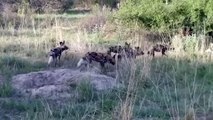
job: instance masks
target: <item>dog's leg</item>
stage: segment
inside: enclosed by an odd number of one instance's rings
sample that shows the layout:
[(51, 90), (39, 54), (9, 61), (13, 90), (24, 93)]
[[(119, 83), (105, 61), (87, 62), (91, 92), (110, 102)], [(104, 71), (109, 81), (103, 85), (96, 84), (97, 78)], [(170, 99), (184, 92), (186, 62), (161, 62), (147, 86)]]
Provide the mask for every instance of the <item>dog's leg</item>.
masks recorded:
[(167, 57), (168, 57), (168, 55), (164, 53), (163, 55)]
[(164, 56), (168, 57), (168, 55), (164, 53), (162, 56)]
[[(77, 64), (77, 67), (80, 67), (84, 62), (83, 58), (81, 58)], [(86, 65), (86, 64), (85, 63), (85, 65)]]
[(87, 70), (89, 70), (91, 66), (91, 63), (87, 63), (86, 66)]
[(105, 66), (105, 62), (100, 62), (101, 68), (102, 73), (106, 73)]
[(56, 67), (57, 63), (57, 57), (54, 57), (54, 67)]
[(61, 61), (60, 63), (61, 54), (59, 54), (58, 59), (58, 63), (59, 67), (60, 65)]
[(133, 52), (132, 55), (134, 59), (136, 59), (137, 53), (135, 52)]
[(89, 58), (88, 61), (89, 61), (88, 66), (88, 68), (91, 68), (92, 64), (92, 59)]
[(49, 56), (47, 67), (50, 67), (51, 65), (54, 61), (54, 57), (53, 56)]
[(168, 58), (168, 55), (166, 55), (166, 51), (164, 50), (162, 50), (162, 56), (167, 56)]
[(155, 51), (153, 49), (151, 53), (154, 58), (155, 55)]
[(100, 62), (101, 67), (104, 68), (105, 64), (104, 62)]

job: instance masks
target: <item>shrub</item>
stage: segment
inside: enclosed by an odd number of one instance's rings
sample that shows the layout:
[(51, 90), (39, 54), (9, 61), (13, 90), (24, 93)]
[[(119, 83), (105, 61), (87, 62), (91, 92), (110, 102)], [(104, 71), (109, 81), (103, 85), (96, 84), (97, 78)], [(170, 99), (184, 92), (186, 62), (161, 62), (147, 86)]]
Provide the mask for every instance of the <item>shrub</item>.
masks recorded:
[(196, 46), (198, 42), (198, 40), (194, 37), (189, 36), (185, 38), (183, 46), (184, 51), (190, 53), (194, 53), (196, 50)]
[(12, 88), (9, 83), (3, 83), (3, 85), (0, 85), (0, 97), (8, 97), (12, 96)]
[(170, 30), (175, 28), (179, 28), (183, 26), (189, 26), (194, 27), (199, 33), (206, 25), (206, 30), (212, 30), (213, 28), (213, 19), (212, 21), (213, 15), (213, 1), (207, 0), (208, 1), (194, 0), (174, 0), (167, 4), (160, 0), (128, 0), (122, 4), (120, 9), (117, 15), (117, 18), (123, 22), (124, 24), (131, 25), (137, 25), (143, 28), (156, 31), (170, 31)]
[(77, 93), (78, 91), (79, 96), (78, 100), (81, 102), (90, 101), (94, 99), (95, 93), (91, 84), (89, 81), (83, 81), (85, 82), (81, 82), (77, 88)]

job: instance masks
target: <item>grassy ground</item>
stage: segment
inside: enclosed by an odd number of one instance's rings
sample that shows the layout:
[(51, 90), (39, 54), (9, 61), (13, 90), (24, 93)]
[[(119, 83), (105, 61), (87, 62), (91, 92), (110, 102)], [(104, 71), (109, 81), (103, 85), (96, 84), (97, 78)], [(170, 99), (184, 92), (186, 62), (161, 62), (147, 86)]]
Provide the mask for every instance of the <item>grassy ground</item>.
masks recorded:
[[(11, 119), (11, 118), (28, 120), (29, 119), (37, 120), (58, 119), (76, 120), (81, 119), (85, 120), (92, 119), (106, 120), (119, 119), (125, 120), (134, 119), (136, 120), (141, 119), (163, 120), (170, 119), (182, 119), (186, 116), (188, 117), (196, 115), (200, 117), (210, 114), (213, 110), (213, 96), (212, 91), (213, 87), (213, 63), (209, 61), (201, 56), (181, 56), (177, 57), (170, 55), (167, 57), (157, 57), (153, 59), (144, 56), (132, 61), (127, 61), (118, 67), (118, 78), (120, 82), (124, 84), (124, 88), (116, 89), (108, 91), (96, 93), (86, 84), (82, 84), (78, 89), (81, 95), (81, 98), (75, 98), (65, 105), (57, 106), (51, 102), (43, 100), (30, 100), (18, 98), (14, 96), (10, 84), (11, 77), (16, 74), (25, 73), (42, 70), (46, 69), (47, 54), (51, 48), (57, 44), (61, 40), (65, 40), (70, 49), (67, 53), (63, 55), (63, 63), (61, 67), (75, 68), (78, 59), (86, 50), (95, 50), (104, 51), (103, 47), (109, 45), (121, 42), (116, 40), (120, 36), (115, 36), (114, 41), (113, 38), (106, 42), (102, 35), (102, 31), (98, 31), (91, 33), (76, 29), (79, 22), (91, 14), (65, 14), (63, 15), (36, 15), (31, 19), (31, 27), (23, 27), (16, 31), (11, 28), (1, 30), (0, 45), (0, 72), (5, 79), (4, 85), (0, 87), (0, 119)], [(50, 25), (53, 19), (54, 26)]]

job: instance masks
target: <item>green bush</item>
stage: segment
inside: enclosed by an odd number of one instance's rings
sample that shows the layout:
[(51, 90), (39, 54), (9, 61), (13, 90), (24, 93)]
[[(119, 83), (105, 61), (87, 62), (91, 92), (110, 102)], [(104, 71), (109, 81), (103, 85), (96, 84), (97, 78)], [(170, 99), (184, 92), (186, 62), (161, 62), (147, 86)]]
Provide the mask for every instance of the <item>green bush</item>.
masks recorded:
[(85, 81), (80, 83), (77, 88), (77, 91), (79, 95), (78, 101), (83, 102), (85, 102), (92, 101), (95, 97), (96, 96), (95, 91), (94, 91), (92, 86), (90, 82), (85, 80)]
[(8, 83), (4, 83), (4, 84), (0, 86), (0, 97), (8, 97), (12, 96), (12, 88), (10, 84)]
[(207, 31), (212, 30), (213, 28), (213, 1), (211, 0), (201, 1), (203, 0), (173, 0), (167, 4), (162, 0), (128, 0), (122, 4), (120, 9), (117, 15), (117, 18), (123, 22), (124, 24), (131, 25), (137, 25), (141, 27), (149, 30), (162, 31), (169, 31), (172, 29), (179, 28), (183, 26), (189, 26), (193, 27), (200, 32), (204, 27), (205, 24), (205, 26)]
[(191, 36), (187, 37), (186, 37), (183, 43), (183, 47), (185, 52), (190, 53), (194, 53), (196, 50), (196, 46), (198, 42), (198, 40), (194, 37), (189, 37)]

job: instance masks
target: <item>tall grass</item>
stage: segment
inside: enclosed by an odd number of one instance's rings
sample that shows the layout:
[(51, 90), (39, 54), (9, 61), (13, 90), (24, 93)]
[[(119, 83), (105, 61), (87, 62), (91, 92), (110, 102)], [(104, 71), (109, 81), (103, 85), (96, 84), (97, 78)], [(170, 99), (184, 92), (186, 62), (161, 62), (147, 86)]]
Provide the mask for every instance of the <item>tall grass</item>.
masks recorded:
[[(106, 91), (98, 92), (92, 89), (90, 85), (86, 83), (76, 87), (80, 97), (73, 98), (69, 101), (58, 105), (53, 101), (43, 101), (39, 104), (35, 103), (32, 107), (24, 102), (3, 102), (0, 106), (0, 111), (14, 110), (18, 111), (20, 119), (33, 119), (38, 120), (59, 119), (76, 120), (81, 119), (85, 120), (89, 119), (94, 120), (98, 119), (103, 120), (119, 119), (123, 120), (138, 119), (189, 119), (198, 118), (210, 113), (213, 109), (212, 95), (212, 80), (213, 64), (204, 57), (195, 53), (196, 49), (197, 41), (195, 41), (196, 37), (190, 37), (182, 44), (181, 49), (175, 53), (168, 53), (169, 57), (158, 57), (154, 58), (147, 56), (140, 57), (135, 60), (126, 60), (118, 64), (117, 73), (117, 80), (124, 86), (120, 88)], [(113, 43), (122, 43), (122, 41), (117, 41), (117, 39), (123, 40), (128, 30), (121, 30), (122, 26), (118, 26), (118, 29), (115, 29), (115, 33), (119, 33), (119, 36), (114, 36), (115, 41), (103, 42), (102, 29), (93, 32), (89, 32), (84, 29), (78, 30), (78, 20), (57, 17), (53, 15), (52, 17), (32, 17), (28, 24), (32, 27), (24, 27), (19, 29), (16, 35), (13, 35), (12, 27), (2, 31), (0, 39), (1, 43), (0, 48), (1, 55), (0, 62), (0, 71), (7, 78), (8, 84), (12, 76), (21, 73), (25, 73), (45, 69), (47, 54), (51, 48), (57, 45), (60, 40), (65, 40), (70, 49), (67, 53), (63, 55), (63, 65), (74, 68), (78, 59), (87, 51), (105, 51), (104, 47)], [(11, 97), (12, 93), (9, 85), (0, 87), (0, 97)], [(131, 34), (127, 39), (133, 43), (136, 39), (141, 40), (141, 35)], [(182, 55), (184, 46), (188, 54)], [(180, 45), (174, 41), (173, 43), (175, 48)], [(114, 72), (115, 67), (113, 67), (112, 70)], [(11, 113), (11, 117), (15, 117)], [(81, 16), (88, 17), (83, 15)]]
[[(141, 58), (129, 64), (131, 69), (128, 70), (130, 74), (126, 75), (127, 70), (120, 68), (118, 77), (121, 82), (125, 80), (124, 87), (122, 88), (101, 92), (94, 91), (89, 84), (82, 84), (77, 89), (81, 94), (78, 98), (74, 98), (69, 102), (66, 103), (58, 108), (50, 102), (44, 105), (45, 108), (43, 112), (31, 112), (27, 110), (25, 118), (28, 118), (29, 112), (31, 117), (35, 119), (99, 119), (120, 119), (124, 120), (137, 119), (184, 119), (184, 118), (188, 119), (204, 117), (212, 112), (212, 83), (213, 85), (212, 78), (213, 64), (199, 62), (199, 59), (194, 60), (190, 59), (160, 58), (155, 58), (146, 63), (146, 58)], [(149, 71), (145, 71), (145, 69), (149, 69)]]

